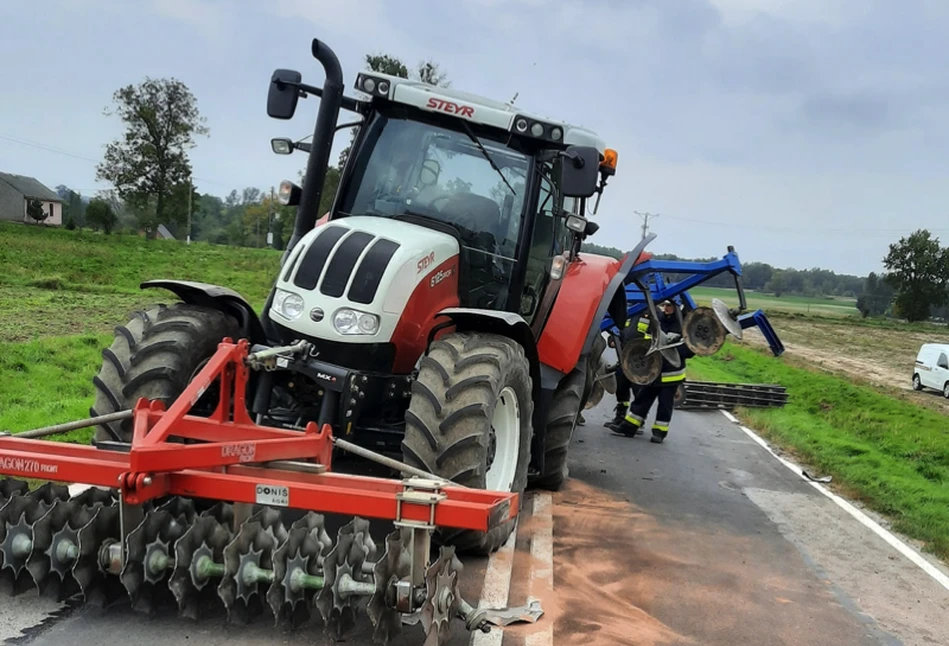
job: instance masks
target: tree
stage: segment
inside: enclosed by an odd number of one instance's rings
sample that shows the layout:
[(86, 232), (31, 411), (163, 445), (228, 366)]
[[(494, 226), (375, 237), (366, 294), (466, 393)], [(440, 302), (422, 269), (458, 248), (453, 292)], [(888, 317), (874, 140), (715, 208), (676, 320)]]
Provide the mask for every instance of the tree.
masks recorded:
[(857, 300), (856, 306), (864, 318), (885, 315), (891, 304), (893, 299), (893, 289), (884, 278), (879, 277), (876, 273), (872, 272), (865, 279), (863, 291)]
[(928, 230), (921, 229), (889, 246), (889, 252), (882, 262), (889, 271), (885, 279), (896, 291), (895, 308), (897, 315), (905, 318), (911, 322), (924, 320), (928, 318), (931, 308), (943, 305), (947, 302), (947, 285), (949, 285), (949, 250), (941, 248), (938, 239), (933, 237)]
[(30, 199), (27, 205), (26, 214), (32, 219), (38, 222), (43, 222), (48, 218), (49, 214), (48, 212), (44, 210), (42, 202), (37, 199)]
[(105, 234), (109, 235), (116, 226), (118, 219), (109, 202), (104, 199), (98, 197), (91, 200), (86, 208), (86, 217), (88, 224), (97, 229), (103, 230)]
[(403, 62), (397, 58), (386, 54), (367, 55), (365, 57), (366, 64), (368, 69), (375, 72), (403, 78), (409, 78), (408, 70)]
[(743, 284), (747, 289), (756, 290), (763, 290), (772, 277), (775, 270), (769, 264), (757, 262), (751, 262), (742, 265), (742, 278)]
[(80, 194), (64, 185), (57, 185), (56, 191), (62, 200), (63, 218), (64, 222), (72, 222), (72, 229), (81, 228), (86, 225), (85, 214), (86, 203), (83, 199)]
[(416, 69), (416, 78), (420, 81), (434, 86), (445, 87), (450, 87), (450, 81), (448, 81), (447, 74), (441, 70), (439, 64), (430, 60), (420, 62)]
[(193, 148), (195, 135), (207, 135), (209, 131), (197, 108), (196, 100), (186, 85), (175, 79), (147, 79), (138, 85), (128, 85), (116, 91), (113, 98), (116, 105), (113, 111), (106, 110), (107, 115), (116, 114), (125, 125), (126, 130), (122, 138), (108, 144), (103, 160), (97, 167), (97, 178), (109, 182), (115, 186), (121, 198), (130, 204), (140, 217), (140, 224), (151, 234), (159, 224), (181, 219), (181, 212), (169, 213), (167, 206), (175, 188), (191, 182), (191, 168), (187, 151)]

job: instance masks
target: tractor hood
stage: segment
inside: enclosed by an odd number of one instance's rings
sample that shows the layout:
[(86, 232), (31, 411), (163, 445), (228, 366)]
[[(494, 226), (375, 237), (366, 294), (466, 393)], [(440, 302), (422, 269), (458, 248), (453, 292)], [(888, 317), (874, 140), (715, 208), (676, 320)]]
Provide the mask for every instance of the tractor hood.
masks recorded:
[(272, 321), (307, 338), (359, 344), (394, 342), (397, 352), (410, 349), (413, 354), (420, 335), (427, 333), (438, 310), (458, 304), (458, 241), (450, 235), (404, 221), (372, 216), (350, 216), (319, 225), (300, 240), (278, 277), (273, 303), (267, 314)]

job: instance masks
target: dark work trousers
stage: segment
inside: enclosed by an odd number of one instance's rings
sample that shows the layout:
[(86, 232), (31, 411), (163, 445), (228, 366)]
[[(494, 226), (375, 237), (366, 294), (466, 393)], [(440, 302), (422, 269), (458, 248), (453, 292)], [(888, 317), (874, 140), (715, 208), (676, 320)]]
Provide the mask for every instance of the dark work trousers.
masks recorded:
[(626, 377), (621, 367), (617, 367), (615, 371), (616, 385), (616, 399), (618, 404), (625, 403), (627, 406), (631, 401), (631, 383)]
[(675, 395), (680, 381), (663, 384), (658, 380), (652, 384), (640, 388), (629, 408), (625, 421), (639, 429), (642, 428), (653, 404), (658, 400), (656, 419), (652, 427), (652, 436), (665, 439), (668, 432), (673, 413)]

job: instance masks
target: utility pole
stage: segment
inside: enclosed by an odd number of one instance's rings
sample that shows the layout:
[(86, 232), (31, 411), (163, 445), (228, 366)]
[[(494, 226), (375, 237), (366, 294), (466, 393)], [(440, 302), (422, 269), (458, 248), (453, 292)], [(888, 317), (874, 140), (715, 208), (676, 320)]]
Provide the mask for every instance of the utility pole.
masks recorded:
[(189, 180), (187, 198), (187, 231), (186, 244), (190, 245), (191, 240), (192, 222), (192, 200), (193, 186), (191, 177), (189, 175)]
[(272, 228), (274, 216), (274, 188), (272, 185), (271, 190), (271, 198), (268, 210), (268, 223), (267, 244), (269, 248), (273, 248), (273, 233)]
[(640, 239), (645, 239), (648, 232), (648, 223), (650, 218), (656, 218), (661, 214), (655, 213), (633, 211), (643, 219), (642, 234), (642, 238)]

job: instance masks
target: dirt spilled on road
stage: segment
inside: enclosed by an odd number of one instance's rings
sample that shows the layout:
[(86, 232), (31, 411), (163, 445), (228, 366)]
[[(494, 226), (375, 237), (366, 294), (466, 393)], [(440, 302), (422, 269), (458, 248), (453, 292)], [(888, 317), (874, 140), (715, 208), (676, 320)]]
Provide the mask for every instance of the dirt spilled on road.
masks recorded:
[[(655, 521), (629, 504), (576, 480), (571, 480), (562, 492), (554, 496), (553, 518), (554, 530), (554, 591), (535, 586), (534, 593), (540, 599), (544, 612), (543, 625), (554, 624), (554, 644), (582, 643), (586, 646), (656, 646), (693, 643), (651, 615), (648, 609), (640, 605), (655, 594), (650, 577), (642, 574), (657, 566), (677, 567), (678, 559), (644, 553), (636, 549), (646, 535), (655, 531)], [(531, 536), (542, 527), (542, 520), (532, 517), (519, 530)], [(537, 626), (512, 626), (504, 632), (526, 636), (537, 631)], [(540, 571), (544, 564), (534, 562), (533, 569)]]
[[(859, 643), (852, 638), (863, 631), (844, 611), (826, 583), (814, 576), (793, 547), (783, 540), (766, 540), (756, 529), (738, 535), (718, 525), (687, 518), (659, 519), (626, 500), (576, 480), (570, 480), (564, 490), (553, 496), (554, 566), (554, 591), (544, 590), (538, 594), (546, 615), (536, 624), (507, 627), (504, 632), (526, 636), (553, 624), (554, 644), (653, 646), (722, 643), (781, 644), (819, 642), (828, 634), (842, 644)], [(539, 529), (538, 518), (524, 524), (524, 535), (531, 535)], [(529, 560), (530, 544), (517, 549)]]

